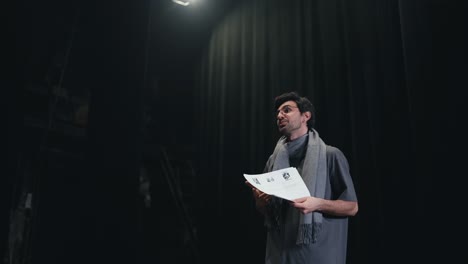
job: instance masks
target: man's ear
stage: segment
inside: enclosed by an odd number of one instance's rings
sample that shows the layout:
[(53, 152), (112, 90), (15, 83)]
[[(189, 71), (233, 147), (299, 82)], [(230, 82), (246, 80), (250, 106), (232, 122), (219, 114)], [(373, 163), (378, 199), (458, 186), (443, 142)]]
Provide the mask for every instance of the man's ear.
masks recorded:
[(304, 111), (303, 115), (305, 118), (306, 123), (311, 117), (311, 112), (309, 111), (305, 112)]

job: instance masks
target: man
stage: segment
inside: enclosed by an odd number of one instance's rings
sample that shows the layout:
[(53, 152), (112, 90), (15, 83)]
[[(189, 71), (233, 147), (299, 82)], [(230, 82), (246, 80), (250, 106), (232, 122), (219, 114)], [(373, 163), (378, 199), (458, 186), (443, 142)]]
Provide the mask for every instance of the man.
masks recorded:
[(276, 146), (265, 167), (265, 173), (289, 167), (296, 167), (303, 179), (312, 196), (297, 199), (292, 202), (268, 195), (251, 186), (257, 209), (264, 215), (267, 235), (265, 263), (270, 264), (310, 263), (317, 264), (335, 264), (346, 263), (346, 258), (348, 223), (348, 217), (353, 216), (358, 212), (358, 206), (357, 199), (347, 160), (339, 149), (325, 144), (320, 138), (318, 133), (313, 127), (315, 118), (312, 104), (307, 98), (299, 96), (295, 91), (281, 95), (275, 98), (276, 117), (279, 131), (283, 136), (279, 139)]

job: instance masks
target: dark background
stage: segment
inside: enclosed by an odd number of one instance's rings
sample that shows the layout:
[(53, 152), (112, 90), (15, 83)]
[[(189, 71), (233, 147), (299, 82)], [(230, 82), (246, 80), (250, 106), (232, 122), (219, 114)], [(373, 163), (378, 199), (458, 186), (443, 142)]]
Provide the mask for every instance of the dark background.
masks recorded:
[(467, 259), (463, 251), (464, 213), (465, 107), (467, 80), (466, 4), (462, 1), (357, 1), (201, 0), (185, 8), (168, 0), (142, 1), (25, 1), (18, 1), (10, 15), (14, 44), (9, 55), (15, 58), (5, 80), (6, 126), (4, 140), (6, 159), (1, 185), (1, 255), (7, 263), (239, 263), (261, 263), (264, 255), (264, 231), (261, 217), (255, 210), (249, 189), (245, 187), (242, 173), (260, 173), (278, 137), (273, 120), (273, 97), (283, 92), (294, 90), (309, 97), (317, 109), (317, 129), (326, 142), (341, 149), (348, 159), (358, 195), (360, 212), (350, 220), (347, 263), (420, 263), (436, 261), (459, 263)]

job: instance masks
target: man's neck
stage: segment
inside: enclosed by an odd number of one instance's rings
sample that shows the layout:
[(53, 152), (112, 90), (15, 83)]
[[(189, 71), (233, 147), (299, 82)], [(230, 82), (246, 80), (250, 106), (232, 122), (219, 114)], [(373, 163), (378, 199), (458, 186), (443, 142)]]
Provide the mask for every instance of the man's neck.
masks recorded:
[(307, 134), (308, 133), (308, 129), (307, 128), (305, 129), (306, 130), (302, 129), (296, 133), (291, 134), (288, 138), (288, 141), (293, 141)]

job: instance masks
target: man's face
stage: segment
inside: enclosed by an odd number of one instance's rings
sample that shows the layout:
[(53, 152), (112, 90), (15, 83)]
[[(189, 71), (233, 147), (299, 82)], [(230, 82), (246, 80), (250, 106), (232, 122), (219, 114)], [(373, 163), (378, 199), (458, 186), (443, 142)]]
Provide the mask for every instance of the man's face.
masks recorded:
[(279, 132), (288, 137), (296, 133), (300, 133), (301, 129), (307, 131), (307, 125), (306, 123), (310, 116), (309, 112), (301, 113), (295, 101), (287, 101), (281, 105), (277, 110), (276, 115)]

